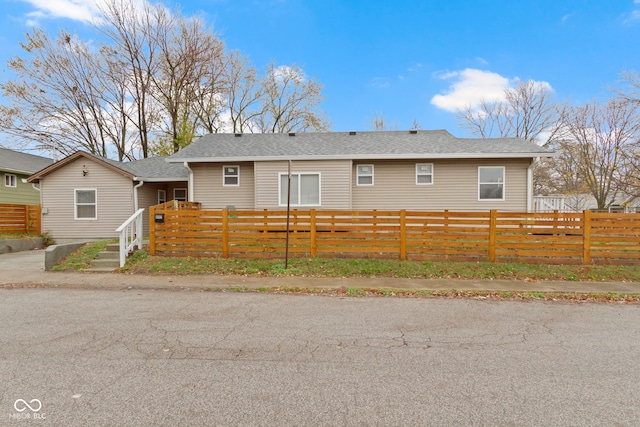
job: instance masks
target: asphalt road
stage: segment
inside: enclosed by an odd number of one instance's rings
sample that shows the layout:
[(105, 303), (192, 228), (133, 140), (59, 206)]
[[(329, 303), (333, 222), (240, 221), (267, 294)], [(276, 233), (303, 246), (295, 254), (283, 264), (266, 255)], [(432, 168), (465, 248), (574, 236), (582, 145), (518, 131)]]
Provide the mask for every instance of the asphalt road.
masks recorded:
[(0, 289), (0, 425), (142, 425), (598, 425), (640, 425), (640, 307), (636, 305), (511, 301), (332, 297), (322, 296), (132, 290)]

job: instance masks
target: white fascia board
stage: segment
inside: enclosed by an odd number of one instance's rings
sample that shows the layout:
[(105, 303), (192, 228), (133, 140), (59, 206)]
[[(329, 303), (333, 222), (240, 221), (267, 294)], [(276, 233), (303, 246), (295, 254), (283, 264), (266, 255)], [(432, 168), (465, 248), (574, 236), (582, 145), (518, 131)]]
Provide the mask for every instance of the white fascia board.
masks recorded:
[(558, 153), (421, 153), (417, 154), (368, 154), (346, 155), (323, 155), (293, 156), (289, 157), (285, 156), (226, 157), (206, 157), (184, 158), (168, 159), (168, 163), (210, 163), (233, 162), (270, 161), (284, 161), (288, 160), (299, 161), (326, 160), (373, 160), (428, 159), (475, 159), (498, 158), (538, 158), (555, 157)]

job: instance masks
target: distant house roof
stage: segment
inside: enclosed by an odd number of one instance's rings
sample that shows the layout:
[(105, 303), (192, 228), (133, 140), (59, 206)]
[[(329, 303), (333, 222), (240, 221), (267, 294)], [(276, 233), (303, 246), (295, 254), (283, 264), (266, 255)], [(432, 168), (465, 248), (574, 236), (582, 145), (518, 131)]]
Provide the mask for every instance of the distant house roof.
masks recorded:
[(62, 167), (80, 158), (86, 158), (92, 160), (133, 180), (153, 182), (184, 181), (188, 181), (188, 171), (181, 165), (167, 163), (164, 157), (156, 157), (128, 162), (121, 162), (98, 156), (82, 151), (78, 151), (34, 174), (27, 180), (30, 182), (38, 182), (41, 178)]
[(44, 157), (20, 152), (4, 148), (0, 148), (0, 170), (8, 172), (29, 175), (46, 167), (52, 164), (54, 160)]
[(210, 134), (197, 139), (188, 146), (167, 158), (168, 162), (178, 163), (187, 162), (252, 161), (283, 160), (376, 159), (471, 158), (521, 158), (548, 157), (555, 154), (546, 149), (520, 138), (473, 139), (456, 137), (445, 130), (413, 130), (409, 131), (301, 133), (281, 134)]

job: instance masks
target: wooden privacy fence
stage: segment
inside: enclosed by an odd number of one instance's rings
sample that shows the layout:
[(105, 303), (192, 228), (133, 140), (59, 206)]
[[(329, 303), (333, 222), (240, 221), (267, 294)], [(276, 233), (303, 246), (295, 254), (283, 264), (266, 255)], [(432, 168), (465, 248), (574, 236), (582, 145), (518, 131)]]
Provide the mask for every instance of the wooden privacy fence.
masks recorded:
[(41, 209), (40, 205), (0, 204), (0, 233), (15, 234), (20, 234), (24, 233), (33, 234), (41, 234)]
[[(575, 213), (468, 212), (368, 211), (320, 210), (292, 210), (290, 217), (289, 254), (299, 257), (374, 257), (419, 260), (447, 260), (504, 262), (510, 261), (577, 264), (584, 263), (640, 264), (640, 214)], [(284, 257), (286, 246), (286, 210), (200, 210), (197, 205), (184, 204), (181, 210), (167, 204), (150, 208), (150, 252), (155, 255), (178, 256), (208, 256), (266, 258)]]

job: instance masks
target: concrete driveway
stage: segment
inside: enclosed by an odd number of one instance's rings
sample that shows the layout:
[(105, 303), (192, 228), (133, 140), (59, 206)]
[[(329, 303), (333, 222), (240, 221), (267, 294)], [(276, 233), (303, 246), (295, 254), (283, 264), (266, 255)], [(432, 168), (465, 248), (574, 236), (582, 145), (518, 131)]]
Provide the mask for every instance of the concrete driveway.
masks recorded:
[(14, 270), (42, 272), (44, 271), (44, 267), (45, 249), (34, 250), (15, 252), (11, 252), (3, 254), (0, 254), (0, 274), (5, 271)]

